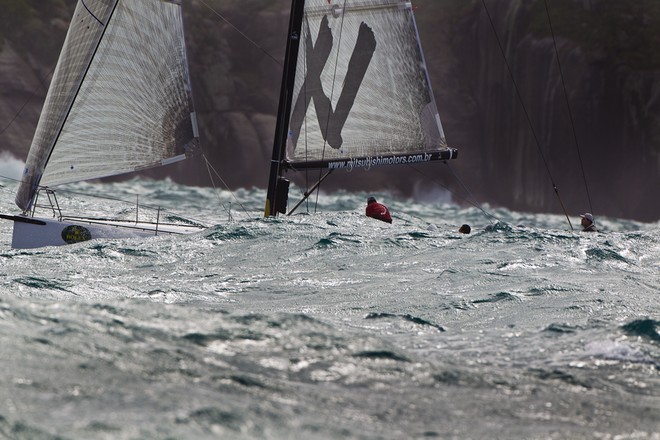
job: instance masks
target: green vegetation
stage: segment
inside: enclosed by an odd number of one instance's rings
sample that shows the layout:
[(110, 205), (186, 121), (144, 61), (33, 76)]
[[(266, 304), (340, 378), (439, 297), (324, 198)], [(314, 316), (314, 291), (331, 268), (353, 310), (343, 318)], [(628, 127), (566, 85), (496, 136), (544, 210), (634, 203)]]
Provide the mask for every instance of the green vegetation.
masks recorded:
[[(583, 48), (592, 59), (604, 59), (614, 64), (623, 64), (635, 70), (652, 70), (660, 68), (660, 0), (592, 0), (588, 2), (572, 0), (547, 0), (555, 36), (568, 38)], [(533, 4), (532, 15), (533, 19), (530, 24), (530, 31), (537, 36), (550, 36), (550, 30), (544, 0), (538, 0)]]

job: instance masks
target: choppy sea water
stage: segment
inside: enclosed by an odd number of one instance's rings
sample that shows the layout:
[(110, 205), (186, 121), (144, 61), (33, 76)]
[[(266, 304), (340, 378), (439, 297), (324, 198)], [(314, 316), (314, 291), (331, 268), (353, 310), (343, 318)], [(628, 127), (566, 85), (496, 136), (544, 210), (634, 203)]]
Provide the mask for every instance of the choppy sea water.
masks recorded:
[[(68, 189), (130, 199), (138, 191), (141, 200), (208, 224), (207, 231), (192, 236), (160, 237), (144, 240), (93, 241), (64, 247), (23, 250), (10, 250), (11, 223), (0, 222), (0, 438), (21, 439), (336, 439), (660, 439), (660, 225), (597, 217), (601, 234), (571, 232), (564, 216), (532, 214), (485, 208), (499, 219), (492, 224), (479, 210), (431, 200), (418, 202), (375, 194), (391, 208), (394, 219), (392, 226), (363, 216), (366, 194), (320, 195), (317, 213), (312, 205), (292, 217), (262, 219), (263, 190), (246, 190), (231, 194), (161, 182), (139, 181), (111, 184), (81, 184)], [(60, 204), (67, 210), (133, 216), (135, 207), (113, 208), (106, 200), (74, 198)], [(1, 212), (15, 213), (12, 184), (2, 188)], [(474, 228), (469, 236), (455, 232), (465, 222)], [(232, 220), (218, 207), (231, 203)]]

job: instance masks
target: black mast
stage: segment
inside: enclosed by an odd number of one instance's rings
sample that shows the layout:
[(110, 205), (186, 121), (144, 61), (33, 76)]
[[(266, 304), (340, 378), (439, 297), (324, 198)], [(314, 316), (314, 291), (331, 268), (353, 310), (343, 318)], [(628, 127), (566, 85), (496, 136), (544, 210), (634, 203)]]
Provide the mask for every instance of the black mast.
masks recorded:
[(301, 37), (301, 32), (305, 0), (292, 0), (288, 36), (282, 80), (281, 90), (271, 164), (268, 190), (264, 215), (265, 217), (277, 215), (278, 211), (285, 214), (286, 210), (288, 187), (288, 181), (281, 177), (285, 155), (288, 130), (298, 54)]

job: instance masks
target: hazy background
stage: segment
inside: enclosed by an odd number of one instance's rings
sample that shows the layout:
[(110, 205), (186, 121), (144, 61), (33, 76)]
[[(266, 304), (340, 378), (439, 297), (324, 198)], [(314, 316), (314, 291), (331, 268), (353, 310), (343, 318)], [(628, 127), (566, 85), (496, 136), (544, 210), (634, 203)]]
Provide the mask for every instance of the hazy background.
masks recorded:
[[(437, 102), (449, 144), (461, 150), (450, 168), (440, 163), (417, 167), (383, 167), (346, 176), (338, 172), (322, 187), (327, 190), (338, 188), (375, 190), (384, 189), (422, 200), (436, 201), (446, 186), (462, 204), (468, 196), (456, 176), (464, 182), (478, 202), (530, 212), (561, 212), (552, 184), (554, 180), (571, 217), (593, 208), (594, 214), (649, 221), (660, 220), (660, 2), (652, 0), (547, 0), (554, 27), (587, 185), (583, 176), (560, 78), (543, 0), (485, 0), (537, 136), (539, 149), (521, 106), (481, 0), (415, 0), (416, 16)], [(200, 0), (184, 0), (184, 13), (194, 91), (205, 153), (230, 187), (266, 187), (290, 6), (287, 0), (204, 0), (252, 40), (256, 46), (207, 8)], [(0, 161), (12, 163), (11, 155), (24, 161), (52, 73), (76, 2), (72, 0), (0, 0)], [(199, 185), (211, 184), (200, 158), (150, 173), (155, 177), (170, 176), (181, 183)], [(545, 158), (551, 177), (546, 169), (540, 150)]]

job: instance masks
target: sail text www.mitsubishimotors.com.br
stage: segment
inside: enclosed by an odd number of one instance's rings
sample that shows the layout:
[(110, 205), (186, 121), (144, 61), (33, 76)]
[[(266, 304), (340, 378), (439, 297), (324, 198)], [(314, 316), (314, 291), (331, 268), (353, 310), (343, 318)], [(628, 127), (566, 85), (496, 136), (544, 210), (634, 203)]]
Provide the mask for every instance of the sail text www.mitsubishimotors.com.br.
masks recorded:
[(328, 162), (328, 169), (342, 169), (363, 168), (370, 168), (371, 166), (388, 165), (413, 164), (414, 163), (427, 162), (432, 160), (432, 155), (427, 153), (404, 156), (382, 156), (350, 159)]

